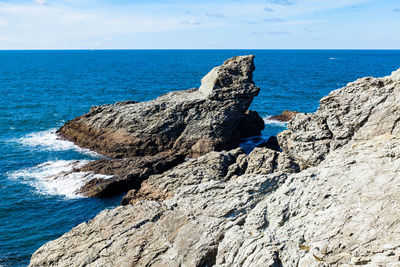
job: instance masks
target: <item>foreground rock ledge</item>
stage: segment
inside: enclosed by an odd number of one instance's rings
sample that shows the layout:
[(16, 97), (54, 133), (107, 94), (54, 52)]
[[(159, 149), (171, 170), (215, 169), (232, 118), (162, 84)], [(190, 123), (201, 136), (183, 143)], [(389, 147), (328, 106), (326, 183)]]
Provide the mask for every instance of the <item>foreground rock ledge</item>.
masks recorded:
[(151, 101), (138, 103), (133, 101), (118, 102), (112, 105), (106, 105), (92, 107), (89, 113), (68, 122), (58, 130), (58, 134), (82, 147), (93, 150), (101, 154), (117, 158), (135, 156), (151, 156), (162, 152), (174, 154), (182, 154), (192, 157), (200, 156), (211, 151), (219, 151), (239, 146), (240, 138), (259, 135), (265, 124), (256, 112), (246, 112), (254, 97), (258, 95), (259, 89), (252, 80), (254, 68), (254, 55), (233, 57), (227, 60), (220, 66), (213, 69), (202, 79), (200, 88), (183, 91), (170, 92)]
[[(390, 76), (378, 79), (366, 78), (358, 80), (322, 99), (320, 109), (314, 114), (299, 114), (290, 122), (288, 130), (277, 137), (284, 144), (282, 153), (261, 147), (246, 157), (240, 149), (224, 152), (213, 152), (180, 165), (158, 177), (151, 176), (143, 189), (132, 193), (126, 201), (133, 204), (104, 211), (88, 222), (79, 225), (61, 237), (44, 245), (33, 254), (30, 266), (301, 266), (397, 266), (400, 258), (400, 178), (400, 70)], [(301, 172), (291, 174), (293, 155), (302, 162), (312, 156), (313, 152), (323, 156)], [(338, 140), (344, 141), (337, 146), (330, 145), (328, 150), (321, 146)], [(297, 143), (298, 149), (289, 150)]]
[(279, 173), (264, 175), (243, 176), (227, 181), (209, 181), (179, 188), (175, 196), (162, 202), (140, 201), (135, 204), (104, 211), (91, 221), (81, 224), (61, 237), (44, 245), (34, 253), (30, 266), (301, 266), (339, 266), (343, 264), (377, 266), (396, 266), (400, 255), (400, 215), (398, 211), (400, 180), (400, 138), (388, 135), (342, 147), (331, 154), (318, 166), (296, 174), (286, 175)]

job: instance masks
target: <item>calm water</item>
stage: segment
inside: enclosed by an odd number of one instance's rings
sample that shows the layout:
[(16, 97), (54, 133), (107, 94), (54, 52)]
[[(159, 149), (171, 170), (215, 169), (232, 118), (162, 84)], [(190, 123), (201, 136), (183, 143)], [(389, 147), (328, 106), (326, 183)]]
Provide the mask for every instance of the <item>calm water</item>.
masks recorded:
[[(273, 50), (199, 50), (168, 51), (0, 51), (0, 266), (25, 266), (29, 261), (30, 255), (44, 243), (58, 237), (78, 224), (93, 217), (101, 210), (118, 205), (121, 197), (105, 200), (79, 198), (71, 194), (78, 181), (61, 181), (57, 182), (46, 180), (49, 175), (68, 169), (67, 164), (74, 160), (90, 160), (98, 157), (89, 151), (81, 150), (70, 143), (57, 140), (54, 134), (55, 129), (68, 120), (87, 112), (91, 106), (125, 100), (145, 101), (169, 91), (198, 87), (201, 79), (209, 70), (231, 56), (247, 54), (256, 54), (254, 80), (262, 90), (251, 107), (265, 117), (276, 114), (286, 109), (311, 112), (316, 110), (320, 98), (351, 81), (364, 76), (383, 76), (400, 67), (400, 51), (333, 51), (301, 50), (297, 51)], [(283, 129), (285, 125), (267, 124), (263, 135), (267, 137)]]

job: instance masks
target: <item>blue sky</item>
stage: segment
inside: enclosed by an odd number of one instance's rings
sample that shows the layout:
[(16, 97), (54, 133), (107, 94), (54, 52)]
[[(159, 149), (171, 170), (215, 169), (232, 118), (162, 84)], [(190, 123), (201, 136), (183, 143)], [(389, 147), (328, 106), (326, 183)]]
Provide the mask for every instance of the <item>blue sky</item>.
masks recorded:
[(187, 49), (234, 49), (238, 48), (249, 49), (304, 49), (308, 48), (329, 49), (400, 49), (400, 0), (265, 0), (261, 1), (231, 0), (209, 1), (158, 0), (138, 1), (116, 0), (66, 0), (62, 1), (50, 0), (32, 0), (28, 1), (16, 0), (14, 1), (0, 1), (0, 49), (155, 49), (159, 48), (174, 49), (182, 48)]

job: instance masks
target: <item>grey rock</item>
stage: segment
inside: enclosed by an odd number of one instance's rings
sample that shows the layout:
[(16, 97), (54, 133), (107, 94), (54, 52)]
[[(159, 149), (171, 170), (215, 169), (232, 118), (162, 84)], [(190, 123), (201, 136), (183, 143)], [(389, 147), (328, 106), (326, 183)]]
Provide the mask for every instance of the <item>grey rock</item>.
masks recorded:
[(400, 109), (398, 104), (400, 99), (400, 79), (398, 70), (390, 76), (379, 78), (374, 78), (370, 77), (359, 79), (354, 82), (350, 83), (345, 87), (334, 91), (320, 100), (320, 106), (316, 112), (312, 114), (299, 114), (292, 119), (288, 125), (288, 130), (281, 132), (278, 136), (279, 144), (283, 150), (299, 162), (302, 168), (316, 165), (322, 161), (328, 153), (342, 146), (352, 140), (366, 140), (375, 136), (386, 134), (392, 134), (400, 132)]
[[(361, 79), (321, 100), (321, 106), (328, 105), (337, 110), (338, 118), (347, 120), (335, 125), (333, 115), (335, 111), (323, 106), (314, 114), (298, 114), (290, 123), (289, 130), (280, 135), (286, 145), (283, 152), (260, 148), (247, 156), (239, 149), (226, 152), (215, 152), (186, 162), (158, 177), (151, 176), (148, 185), (160, 193), (165, 187), (168, 197), (160, 198), (157, 202), (145, 197), (133, 204), (104, 211), (90, 221), (79, 225), (61, 237), (44, 245), (33, 254), (30, 266), (301, 266), (398, 266), (400, 255), (400, 193), (400, 139), (397, 113), (400, 71), (391, 76), (379, 79)], [(292, 156), (308, 167), (294, 174), (285, 170), (293, 163)], [(377, 121), (379, 114), (386, 114), (381, 123)], [(375, 107), (379, 107), (386, 112), (380, 113)], [(342, 140), (339, 145), (333, 146), (337, 140)], [(289, 147), (297, 150), (288, 151)], [(395, 114), (387, 114), (388, 110)]]
[(288, 173), (299, 172), (299, 167), (296, 163), (290, 156), (285, 153), (280, 152), (266, 148), (260, 148), (256, 147), (249, 155), (247, 161), (247, 166), (245, 174), (267, 174), (277, 172), (279, 171)]
[[(199, 156), (215, 150), (220, 151), (237, 147), (243, 135), (254, 134), (259, 134), (264, 126), (253, 112), (249, 116), (246, 112), (254, 97), (258, 95), (259, 88), (254, 85), (252, 74), (255, 68), (253, 63), (254, 55), (235, 57), (227, 60), (220, 66), (215, 68), (202, 79), (202, 84), (199, 90), (195, 89), (167, 93), (151, 101), (138, 103), (133, 101), (118, 102), (112, 105), (107, 105), (92, 107), (89, 113), (68, 122), (58, 130), (58, 134), (82, 147), (88, 148), (101, 154), (113, 157), (150, 156), (163, 152), (173, 154), (178, 153), (193, 157)], [(243, 125), (252, 127), (251, 131), (243, 132)]]
[(236, 163), (237, 156), (246, 156), (240, 147), (236, 149), (231, 151), (211, 152), (203, 156), (197, 158), (189, 159), (185, 162), (159, 175), (155, 175), (151, 176), (141, 184), (140, 189), (136, 189), (130, 190), (122, 200), (122, 205), (133, 204), (144, 199), (161, 201), (173, 197), (177, 189), (183, 186), (194, 185), (213, 180), (228, 181), (233, 175), (237, 175), (242, 170), (232, 168), (232, 165)]

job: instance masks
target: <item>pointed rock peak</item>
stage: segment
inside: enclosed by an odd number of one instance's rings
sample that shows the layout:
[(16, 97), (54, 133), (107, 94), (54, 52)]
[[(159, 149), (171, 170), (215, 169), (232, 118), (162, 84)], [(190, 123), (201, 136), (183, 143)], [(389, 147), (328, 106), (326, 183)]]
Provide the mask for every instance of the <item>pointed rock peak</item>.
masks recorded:
[(220, 66), (213, 68), (207, 75), (202, 78), (199, 90), (203, 95), (210, 99), (221, 100), (242, 97), (251, 98), (259, 94), (259, 88), (254, 85), (253, 78), (253, 71), (255, 70), (254, 61), (254, 55), (249, 55), (245, 56), (239, 56), (233, 57), (227, 60)]

